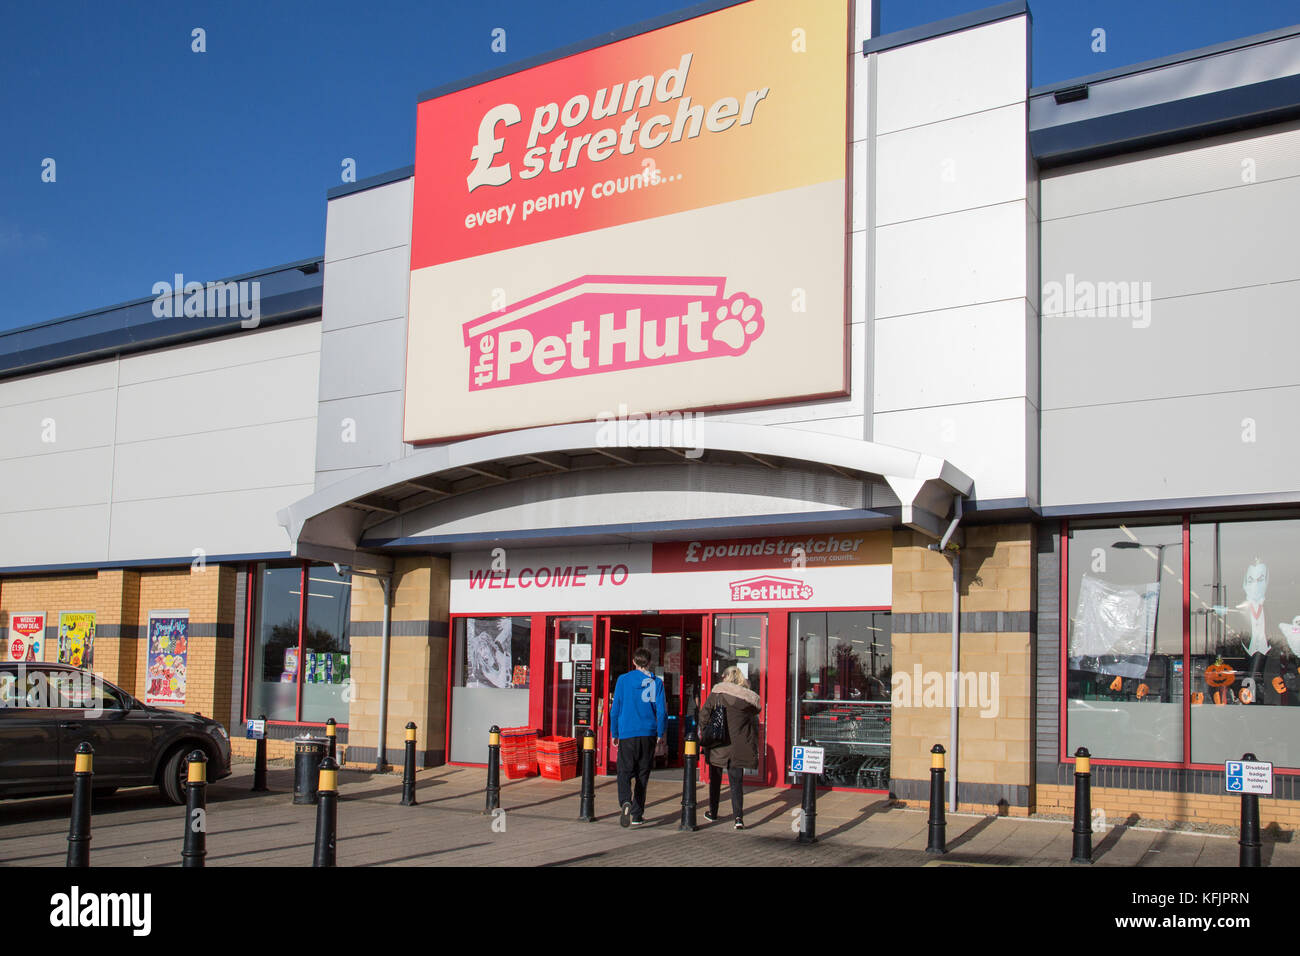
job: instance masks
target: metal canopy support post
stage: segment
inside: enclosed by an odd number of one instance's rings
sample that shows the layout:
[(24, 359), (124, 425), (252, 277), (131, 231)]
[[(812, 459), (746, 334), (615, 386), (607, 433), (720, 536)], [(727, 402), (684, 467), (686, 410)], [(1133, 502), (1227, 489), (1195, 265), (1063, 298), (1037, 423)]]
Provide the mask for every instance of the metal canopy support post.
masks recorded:
[(960, 683), (959, 660), (960, 614), (960, 581), (961, 577), (960, 550), (962, 536), (958, 528), (963, 514), (963, 498), (957, 494), (953, 500), (953, 516), (941, 540), (928, 546), (932, 550), (951, 555), (952, 568), (952, 609), (951, 666), (949, 754), (948, 797), (950, 812), (957, 813), (958, 773), (958, 708)]

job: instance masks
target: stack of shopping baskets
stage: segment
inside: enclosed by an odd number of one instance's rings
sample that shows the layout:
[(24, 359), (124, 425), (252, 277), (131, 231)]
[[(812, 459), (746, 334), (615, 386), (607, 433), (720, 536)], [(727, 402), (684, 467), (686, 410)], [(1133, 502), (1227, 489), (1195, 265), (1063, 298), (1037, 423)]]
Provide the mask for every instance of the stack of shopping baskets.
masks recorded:
[(577, 777), (578, 743), (575, 737), (541, 737), (537, 742), (537, 756), (542, 778), (561, 781)]
[(537, 732), (530, 727), (510, 727), (500, 729), (501, 764), (508, 779), (520, 779), (538, 774), (537, 743)]

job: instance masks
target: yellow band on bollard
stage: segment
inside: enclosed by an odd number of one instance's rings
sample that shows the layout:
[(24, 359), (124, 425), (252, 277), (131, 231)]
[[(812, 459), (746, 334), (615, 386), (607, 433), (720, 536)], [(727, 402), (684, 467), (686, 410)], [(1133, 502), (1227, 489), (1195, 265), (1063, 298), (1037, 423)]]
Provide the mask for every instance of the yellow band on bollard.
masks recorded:
[(319, 781), (318, 790), (332, 792), (337, 791), (337, 771), (321, 769), (319, 773)]
[(500, 735), (496, 733), (489, 733), (489, 746), (500, 746)]
[(416, 740), (416, 728), (408, 728), (405, 732), (405, 740), (412, 742)]
[(206, 763), (199, 761), (193, 761), (188, 764), (188, 783), (206, 783)]
[(1075, 772), (1081, 774), (1086, 774), (1090, 773), (1090, 757), (1075, 757), (1076, 765)]
[(594, 736), (586, 736), (583, 740), (583, 750), (595, 750), (595, 740)]
[(332, 737), (336, 737), (337, 729), (336, 725), (331, 724), (326, 726), (326, 732), (327, 736)]
[(932, 752), (932, 769), (939, 769), (941, 770), (945, 768), (945, 753)]
[(698, 753), (698, 745), (696, 741), (687, 739), (685, 742), (685, 756), (696, 756)]
[(75, 757), (75, 762), (74, 773), (91, 773), (93, 768), (93, 754), (87, 753), (78, 753)]

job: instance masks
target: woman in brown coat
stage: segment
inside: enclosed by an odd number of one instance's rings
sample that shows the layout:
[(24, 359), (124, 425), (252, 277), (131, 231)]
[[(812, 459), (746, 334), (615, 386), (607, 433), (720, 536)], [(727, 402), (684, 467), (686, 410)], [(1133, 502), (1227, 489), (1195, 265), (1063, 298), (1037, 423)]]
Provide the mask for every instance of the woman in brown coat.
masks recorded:
[(722, 773), (726, 770), (736, 830), (743, 830), (743, 770), (758, 767), (758, 734), (761, 699), (749, 686), (747, 679), (738, 667), (732, 666), (726, 669), (720, 683), (715, 686), (699, 712), (699, 724), (706, 727), (716, 706), (724, 707), (726, 714), (729, 744), (711, 746), (705, 750), (705, 759), (709, 766), (709, 807), (703, 816), (711, 822), (717, 819)]

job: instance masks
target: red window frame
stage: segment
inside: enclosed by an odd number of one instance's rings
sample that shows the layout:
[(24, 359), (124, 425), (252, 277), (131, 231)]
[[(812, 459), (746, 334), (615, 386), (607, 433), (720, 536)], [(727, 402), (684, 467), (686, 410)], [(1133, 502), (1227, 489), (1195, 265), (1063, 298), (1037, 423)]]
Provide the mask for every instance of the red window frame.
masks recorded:
[[(1182, 731), (1183, 761), (1145, 761), (1091, 757), (1092, 765), (1167, 769), (1223, 771), (1223, 765), (1192, 762), (1191, 755), (1190, 653), (1191, 605), (1190, 529), (1193, 517), (1190, 512), (1168, 516), (1171, 521), (1180, 519), (1182, 527), (1182, 590), (1181, 594), (1184, 686)], [(1069, 556), (1070, 522), (1064, 519), (1060, 521), (1057, 543), (1060, 556), (1059, 631), (1059, 685), (1058, 756), (1062, 764), (1073, 764), (1074, 758), (1068, 751), (1068, 699), (1067, 695), (1068, 645), (1070, 613), (1069, 602)], [(1286, 768), (1275, 766), (1273, 773), (1283, 775), (1300, 775), (1300, 768)], [(1099, 519), (1122, 522), (1122, 517)]]
[[(254, 640), (254, 629), (261, 596), (258, 563), (250, 562), (245, 569), (246, 612), (245, 617), (244, 677), (242, 693), (241, 714), (244, 721), (251, 719), (248, 708), (250, 699), (252, 648)], [(324, 728), (326, 722), (306, 722), (301, 720), (302, 704), (302, 684), (304, 673), (303, 642), (307, 616), (308, 580), (311, 562), (296, 562), (299, 572), (299, 605), (297, 646), (299, 666), (295, 689), (295, 721), (267, 720), (269, 726)], [(295, 563), (276, 565), (266, 562), (267, 567), (294, 567)], [(348, 729), (350, 723), (336, 723), (337, 728)]]

